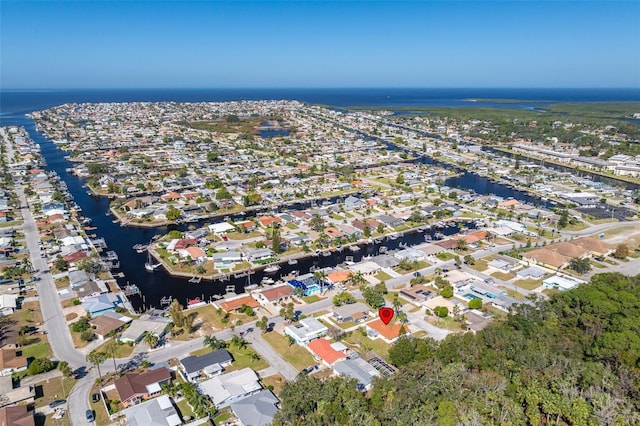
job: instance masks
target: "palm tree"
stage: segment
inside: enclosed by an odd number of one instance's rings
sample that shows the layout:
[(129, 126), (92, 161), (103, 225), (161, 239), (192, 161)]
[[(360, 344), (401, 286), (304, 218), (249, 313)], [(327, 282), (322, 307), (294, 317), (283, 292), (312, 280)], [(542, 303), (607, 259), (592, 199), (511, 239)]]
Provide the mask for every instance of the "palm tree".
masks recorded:
[(114, 372), (118, 374), (118, 372), (115, 359), (115, 354), (117, 347), (117, 343), (116, 341), (112, 339), (105, 345), (105, 353), (110, 354), (112, 358), (114, 366)]
[(358, 271), (357, 273), (350, 276), (350, 280), (351, 284), (357, 287), (359, 287), (367, 282), (362, 273), (363, 272)]
[(154, 348), (158, 345), (159, 339), (157, 335), (153, 333), (147, 331), (144, 335), (144, 339), (143, 337), (144, 342), (148, 344), (150, 348)]
[(208, 346), (213, 350), (217, 350), (219, 349), (226, 348), (227, 347), (227, 343), (220, 339), (212, 335), (210, 336), (205, 336), (203, 343), (205, 347)]
[(97, 367), (99, 375), (100, 381), (101, 384), (102, 382), (102, 378), (100, 368), (100, 364), (101, 364), (105, 361), (106, 357), (107, 357), (105, 353), (101, 352), (97, 352), (95, 349), (88, 354), (86, 356), (86, 361)]
[(232, 345), (238, 348), (239, 349), (243, 349), (247, 346), (248, 342), (243, 338), (237, 335), (234, 335), (231, 340)]

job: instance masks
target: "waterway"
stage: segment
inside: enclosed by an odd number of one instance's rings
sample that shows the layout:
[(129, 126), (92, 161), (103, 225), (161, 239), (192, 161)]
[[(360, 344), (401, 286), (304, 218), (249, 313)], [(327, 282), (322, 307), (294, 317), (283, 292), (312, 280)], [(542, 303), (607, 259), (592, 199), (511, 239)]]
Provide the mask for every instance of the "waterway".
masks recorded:
[[(35, 128), (33, 121), (25, 117), (21, 117), (12, 124), (24, 125), (33, 140), (41, 146), (41, 151), (47, 163), (46, 170), (55, 171), (66, 183), (77, 204), (82, 208), (84, 215), (93, 219), (92, 226), (97, 226), (96, 235), (104, 238), (110, 250), (114, 250), (120, 256), (120, 269), (126, 277), (117, 281), (121, 287), (129, 283), (138, 285), (143, 296), (131, 296), (131, 302), (137, 310), (152, 307), (160, 308), (160, 299), (171, 296), (186, 305), (188, 299), (200, 298), (208, 301), (212, 296), (224, 294), (227, 286), (233, 285), (236, 292), (240, 293), (247, 284), (260, 282), (263, 277), (263, 272), (256, 272), (249, 277), (233, 278), (226, 282), (202, 280), (200, 284), (192, 284), (186, 279), (170, 277), (163, 269), (150, 273), (145, 270), (143, 265), (146, 260), (146, 253), (138, 254), (131, 247), (138, 243), (147, 243), (157, 234), (162, 234), (177, 227), (145, 228), (121, 227), (117, 224), (112, 223), (112, 217), (105, 214), (108, 210), (108, 200), (103, 197), (90, 196), (83, 187), (84, 181), (65, 170), (73, 165), (64, 158), (65, 154)], [(364, 256), (377, 255), (382, 244), (392, 250), (425, 242), (425, 233), (414, 232), (395, 239), (382, 242), (362, 245), (360, 251), (354, 253), (349, 250), (327, 256), (311, 257), (299, 260), (296, 265), (282, 264), (282, 269), (272, 276), (274, 280), (295, 270), (303, 274), (314, 268), (332, 267), (345, 262), (347, 256), (351, 256), (356, 263)], [(471, 189), (480, 194), (494, 194), (505, 197), (513, 197), (522, 201), (538, 204), (539, 200), (524, 193), (516, 191), (477, 175), (465, 172), (461, 176), (449, 179), (445, 183), (450, 186)], [(446, 235), (451, 235), (459, 230), (455, 225), (438, 231)], [(436, 164), (439, 162), (423, 156), (420, 161), (425, 164)], [(290, 209), (309, 207), (309, 204), (298, 204)], [(437, 231), (432, 229), (431, 235)]]

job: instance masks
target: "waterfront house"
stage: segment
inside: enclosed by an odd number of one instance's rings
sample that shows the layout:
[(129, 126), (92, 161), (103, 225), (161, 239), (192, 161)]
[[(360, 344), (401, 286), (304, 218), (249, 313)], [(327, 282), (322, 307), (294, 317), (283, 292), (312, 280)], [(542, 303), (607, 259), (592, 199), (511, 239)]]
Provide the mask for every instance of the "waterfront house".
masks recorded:
[(234, 371), (214, 377), (198, 384), (202, 394), (209, 396), (217, 408), (220, 409), (254, 394), (258, 393), (262, 388), (257, 375), (251, 368), (245, 368), (240, 370)]
[(374, 218), (378, 221), (382, 223), (386, 226), (390, 228), (395, 228), (403, 225), (404, 221), (403, 220), (393, 216), (387, 215), (381, 215)]
[(290, 300), (294, 295), (293, 289), (286, 284), (282, 284), (258, 291), (252, 293), (252, 297), (253, 297), (258, 301), (261, 306), (266, 307), (268, 306), (275, 307), (276, 304)]
[(76, 295), (80, 301), (84, 301), (88, 298), (97, 296), (104, 293), (106, 293), (109, 291), (103, 281), (101, 286), (99, 283), (93, 281), (89, 281), (85, 283), (75, 286), (74, 289)]
[(91, 280), (90, 279), (87, 273), (83, 270), (77, 270), (73, 271), (70, 271), (68, 275), (69, 281), (71, 286), (73, 287), (77, 287), (87, 283)]
[(171, 372), (165, 367), (161, 367), (142, 373), (127, 373), (120, 377), (114, 380), (114, 385), (123, 406), (128, 407), (139, 404), (143, 401), (154, 397), (160, 395), (161, 391), (161, 385), (167, 383), (171, 378)]
[(258, 308), (260, 305), (257, 300), (249, 295), (242, 295), (235, 297), (213, 302), (214, 307), (223, 309), (226, 312), (231, 312), (239, 309), (244, 306), (252, 308)]
[(234, 231), (235, 230), (235, 226), (230, 224), (226, 222), (222, 222), (218, 223), (212, 224), (208, 226), (209, 231), (215, 235), (220, 236), (224, 235), (228, 232)]
[(123, 332), (119, 338), (120, 341), (127, 343), (137, 343), (141, 341), (146, 333), (150, 333), (162, 338), (167, 331), (167, 328), (170, 322), (169, 318), (145, 315), (144, 315), (139, 318), (133, 320), (128, 328)]
[(274, 253), (271, 249), (267, 248), (243, 248), (242, 254), (248, 261), (253, 262), (259, 262), (276, 257)]
[(214, 267), (219, 270), (228, 269), (232, 268), (236, 263), (242, 262), (242, 253), (235, 251), (228, 251), (226, 252), (212, 253), (211, 259), (214, 263)]
[(223, 349), (218, 350), (198, 356), (188, 356), (180, 359), (180, 371), (185, 379), (192, 382), (196, 382), (202, 379), (210, 378), (221, 373), (224, 369), (232, 364), (233, 358), (227, 350)]
[(311, 341), (327, 334), (328, 332), (328, 328), (314, 317), (303, 318), (298, 324), (290, 325), (284, 328), (284, 334), (291, 337), (300, 345), (305, 345)]

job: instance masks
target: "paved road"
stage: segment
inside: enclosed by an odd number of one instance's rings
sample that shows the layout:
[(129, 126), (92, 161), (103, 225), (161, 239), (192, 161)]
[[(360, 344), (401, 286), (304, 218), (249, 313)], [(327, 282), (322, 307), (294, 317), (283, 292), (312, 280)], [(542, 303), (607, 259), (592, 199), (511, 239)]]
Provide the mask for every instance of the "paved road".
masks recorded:
[[(86, 364), (84, 355), (75, 349), (65, 320), (55, 284), (50, 273), (44, 271), (49, 269), (46, 260), (41, 257), (41, 251), (39, 247), (39, 234), (31, 210), (27, 208), (20, 209), (24, 218), (23, 229), (32, 267), (39, 272), (37, 273), (40, 278), (35, 284), (40, 300), (40, 306), (43, 316), (44, 328), (48, 334), (48, 339), (55, 357), (60, 360), (66, 360), (72, 368), (77, 368)], [(26, 198), (23, 185), (17, 182), (15, 189), (22, 206), (27, 206)], [(13, 158), (14, 150), (5, 132), (3, 128), (0, 131), (7, 147), (8, 158)]]

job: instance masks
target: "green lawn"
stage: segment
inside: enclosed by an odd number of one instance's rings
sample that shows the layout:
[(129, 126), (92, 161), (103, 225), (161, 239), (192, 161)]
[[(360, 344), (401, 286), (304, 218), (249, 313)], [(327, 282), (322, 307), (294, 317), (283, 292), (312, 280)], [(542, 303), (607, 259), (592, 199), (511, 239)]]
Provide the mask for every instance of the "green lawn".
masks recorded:
[(302, 299), (304, 302), (308, 304), (315, 302), (326, 299), (316, 295), (309, 295), (311, 296), (302, 297)]
[[(389, 292), (383, 296), (385, 300), (391, 304), (398, 293), (396, 292)], [(410, 302), (401, 297), (396, 298), (403, 307), (405, 305)]]
[(34, 342), (26, 346), (22, 347), (22, 355), (28, 358), (47, 358), (47, 359), (52, 357), (52, 352), (47, 340), (46, 337), (34, 337), (33, 341)]
[[(130, 357), (134, 350), (134, 346), (124, 343), (120, 343), (116, 346), (115, 357), (118, 358), (126, 358)], [(106, 345), (110, 342), (106, 342), (106, 343), (96, 348), (96, 352), (104, 352), (106, 348)]]
[(311, 354), (304, 348), (294, 343), (295, 344), (290, 345), (288, 340), (283, 336), (275, 332), (270, 332), (262, 335), (263, 338), (286, 360), (293, 365), (296, 369), (300, 370), (316, 363)]
[(239, 370), (248, 367), (256, 371), (269, 367), (269, 365), (267, 361), (261, 358), (256, 360), (252, 360), (251, 356), (256, 353), (249, 345), (241, 349), (235, 346), (231, 345), (226, 349), (232, 354), (234, 361), (230, 367), (225, 370), (228, 371)]
[(63, 377), (57, 377), (36, 383), (36, 394), (41, 396), (36, 398), (35, 403), (36, 408), (45, 406), (57, 399), (65, 399), (75, 384), (77, 380), (65, 377), (63, 385)]
[(175, 404), (180, 414), (181, 418), (183, 418), (186, 416), (190, 416), (192, 419), (196, 417), (195, 416), (192, 409), (190, 405), (188, 404), (186, 399), (182, 399), (181, 401)]
[(507, 273), (501, 272), (498, 271), (491, 274), (491, 276), (502, 280), (505, 281), (507, 281), (515, 277), (516, 276), (515, 274), (511, 272)]
[(364, 354), (369, 351), (373, 350), (379, 355), (386, 359), (390, 345), (380, 339), (373, 340), (363, 335), (359, 330), (354, 330), (350, 336), (342, 340), (343, 343), (355, 350), (360, 354)]
[(390, 279), (393, 277), (387, 273), (383, 271), (379, 271), (374, 277), (381, 281), (385, 281)]
[(541, 284), (543, 280), (527, 279), (523, 279), (515, 282), (515, 285), (524, 289), (529, 290), (533, 290), (541, 285)]
[(476, 259), (473, 265), (469, 264), (468, 267), (472, 269), (480, 272), (485, 271), (488, 267), (488, 262), (482, 259)]

